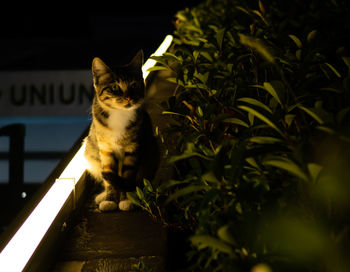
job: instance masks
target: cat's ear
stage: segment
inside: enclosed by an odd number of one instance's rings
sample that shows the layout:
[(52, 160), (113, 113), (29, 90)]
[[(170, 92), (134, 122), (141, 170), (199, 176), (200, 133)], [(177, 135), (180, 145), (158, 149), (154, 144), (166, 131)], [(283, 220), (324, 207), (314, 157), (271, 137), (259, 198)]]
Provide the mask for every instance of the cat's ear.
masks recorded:
[(142, 66), (144, 61), (144, 56), (143, 51), (142, 49), (137, 52), (139, 53), (137, 53), (129, 64), (132, 67), (136, 69), (141, 69)]
[(92, 70), (94, 82), (96, 85), (98, 82), (98, 78), (102, 75), (107, 73), (111, 73), (112, 72), (111, 70), (100, 58), (96, 57), (93, 59), (92, 66)]

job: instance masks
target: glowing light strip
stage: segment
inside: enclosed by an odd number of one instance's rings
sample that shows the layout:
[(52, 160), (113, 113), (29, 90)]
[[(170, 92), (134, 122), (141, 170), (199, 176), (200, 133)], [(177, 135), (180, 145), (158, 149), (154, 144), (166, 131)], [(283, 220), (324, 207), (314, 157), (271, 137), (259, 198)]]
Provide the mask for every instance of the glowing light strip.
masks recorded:
[(60, 175), (59, 179), (67, 179), (74, 177), (77, 182), (80, 179), (84, 172), (87, 167), (88, 164), (84, 156), (85, 146), (85, 141), (82, 146), (77, 152), (71, 161)]
[[(152, 56), (160, 56), (167, 51), (167, 50), (171, 44), (173, 39), (173, 36), (171, 35), (167, 35), (162, 43)], [(155, 66), (155, 65), (157, 62), (156, 61), (152, 59), (148, 59), (144, 64), (142, 68), (143, 75), (144, 79), (146, 79), (150, 72), (147, 70), (151, 67)]]
[(74, 157), (52, 186), (22, 225), (1, 253), (0, 256), (0, 271), (22, 271), (33, 254), (44, 236), (59, 212), (74, 189), (76, 184), (79, 180), (86, 169), (87, 163), (84, 157), (85, 144), (84, 146), (83, 144)]
[(29, 260), (58, 213), (61, 209), (74, 187), (74, 179), (70, 180), (66, 179), (61, 181), (56, 181), (26, 220), (22, 226), (13, 237), (6, 247), (1, 253), (0, 258), (0, 265), (1, 271), (17, 272), (23, 270)]
[[(15, 234), (0, 254), (0, 271), (13, 272), (19, 272), (23, 270), (58, 214), (74, 189), (76, 184), (80, 179), (87, 167), (87, 163), (84, 157), (85, 145), (83, 144), (76, 154), (52, 186)], [(152, 56), (159, 56), (166, 52), (172, 41), (172, 36), (168, 35), (160, 46)], [(149, 73), (148, 69), (156, 64), (156, 61), (148, 59), (145, 63), (142, 68), (144, 79), (146, 79)]]

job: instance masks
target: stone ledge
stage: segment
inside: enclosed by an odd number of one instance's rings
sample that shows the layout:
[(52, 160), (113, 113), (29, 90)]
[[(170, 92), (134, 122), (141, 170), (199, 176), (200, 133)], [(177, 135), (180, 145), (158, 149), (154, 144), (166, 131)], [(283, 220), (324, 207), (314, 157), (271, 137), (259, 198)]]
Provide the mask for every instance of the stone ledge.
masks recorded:
[(58, 258), (55, 267), (55, 272), (64, 271), (129, 271), (131, 265), (142, 261), (154, 271), (163, 271), (166, 248), (166, 230), (160, 225), (156, 223), (145, 213), (141, 211), (124, 212), (98, 213), (89, 211), (82, 214), (76, 224), (69, 233)]

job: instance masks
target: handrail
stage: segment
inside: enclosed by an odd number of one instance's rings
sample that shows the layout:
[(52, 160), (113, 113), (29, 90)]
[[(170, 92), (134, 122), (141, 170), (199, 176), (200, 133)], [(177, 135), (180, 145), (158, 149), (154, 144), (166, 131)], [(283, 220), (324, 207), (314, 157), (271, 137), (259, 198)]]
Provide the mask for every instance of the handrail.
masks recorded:
[(8, 156), (9, 162), (9, 185), (12, 192), (16, 194), (21, 191), (23, 186), (24, 170), (24, 148), (25, 126), (22, 124), (11, 124), (0, 128), (0, 136), (9, 136), (10, 139)]

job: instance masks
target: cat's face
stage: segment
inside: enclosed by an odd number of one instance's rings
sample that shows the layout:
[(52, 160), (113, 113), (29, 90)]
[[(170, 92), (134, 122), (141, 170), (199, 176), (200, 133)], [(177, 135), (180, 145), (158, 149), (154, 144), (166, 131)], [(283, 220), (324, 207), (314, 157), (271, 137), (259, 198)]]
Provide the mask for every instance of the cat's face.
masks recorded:
[(100, 58), (94, 58), (92, 65), (93, 80), (97, 99), (106, 106), (113, 109), (132, 109), (141, 105), (143, 101), (145, 89), (142, 75), (143, 53), (141, 49), (128, 65), (111, 70)]

